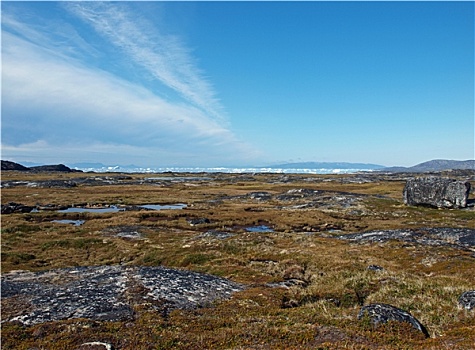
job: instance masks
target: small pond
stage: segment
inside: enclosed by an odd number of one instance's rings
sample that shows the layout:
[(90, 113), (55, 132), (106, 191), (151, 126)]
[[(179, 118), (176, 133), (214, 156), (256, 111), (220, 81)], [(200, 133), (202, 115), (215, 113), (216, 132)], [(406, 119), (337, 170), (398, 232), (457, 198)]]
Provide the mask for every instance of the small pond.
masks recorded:
[(271, 228), (265, 225), (260, 225), (256, 226), (251, 226), (246, 228), (246, 231), (249, 232), (255, 232), (259, 233), (264, 232), (273, 232), (275, 231)]
[(58, 210), (59, 213), (115, 213), (124, 211), (129, 210), (138, 210), (142, 209), (151, 210), (164, 210), (183, 209), (187, 207), (187, 205), (182, 203), (175, 204), (148, 204), (133, 206), (129, 208), (120, 208), (116, 206), (104, 207), (97, 208), (83, 207), (72, 207), (62, 210)]
[(115, 206), (109, 206), (111, 207), (95, 208), (73, 207), (65, 209), (66, 210), (60, 210), (57, 212), (64, 213), (86, 213), (84, 212), (93, 213), (113, 213), (121, 211), (125, 211), (125, 209), (123, 208), (119, 208)]
[(187, 207), (187, 205), (185, 204), (180, 203), (176, 204), (165, 205), (153, 204), (141, 205), (138, 207), (150, 210), (162, 210), (179, 209), (183, 209)]
[(75, 226), (79, 226), (85, 223), (85, 220), (70, 220), (65, 219), (61, 220), (56, 220), (50, 221), (54, 223), (67, 224), (71, 224)]

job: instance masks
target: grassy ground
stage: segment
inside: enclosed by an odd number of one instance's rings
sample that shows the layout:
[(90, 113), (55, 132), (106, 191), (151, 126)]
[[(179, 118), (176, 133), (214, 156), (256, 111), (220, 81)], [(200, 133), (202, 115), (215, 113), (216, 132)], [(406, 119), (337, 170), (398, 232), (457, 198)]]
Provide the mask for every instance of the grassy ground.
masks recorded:
[[(105, 341), (120, 349), (471, 349), (475, 346), (475, 312), (459, 309), (457, 299), (462, 292), (475, 287), (473, 252), (444, 247), (423, 246), (393, 241), (381, 244), (356, 244), (334, 239), (333, 235), (377, 229), (432, 227), (456, 227), (475, 228), (475, 210), (444, 210), (404, 206), (401, 199), (404, 182), (396, 180), (357, 184), (344, 182), (344, 176), (293, 175), (294, 182), (277, 181), (282, 175), (258, 174), (252, 178), (228, 175), (225, 180), (158, 185), (150, 184), (132, 184), (101, 186), (80, 186), (67, 189), (20, 187), (2, 189), (2, 203), (15, 202), (29, 205), (44, 204), (70, 205), (81, 203), (122, 205), (187, 203), (186, 209), (150, 212), (136, 211), (103, 214), (46, 212), (2, 215), (2, 273), (19, 269), (35, 271), (72, 266), (111, 264), (161, 265), (214, 274), (248, 285), (247, 289), (208, 308), (174, 311), (167, 318), (137, 305), (137, 318), (131, 322), (102, 322), (76, 319), (27, 327), (12, 323), (2, 324), (2, 349), (72, 349), (87, 341)], [(299, 188), (364, 194), (354, 208), (314, 207), (304, 209), (293, 207), (298, 202), (260, 201), (243, 196), (254, 191), (266, 191), (275, 195)], [(432, 338), (427, 339), (406, 325), (393, 323), (376, 328), (356, 317), (362, 305), (374, 302), (388, 303), (407, 310), (426, 326)], [(2, 180), (26, 180), (65, 179), (98, 174), (30, 174), (4, 171)], [(144, 238), (135, 240), (121, 238), (112, 234), (115, 227), (134, 226)], [(302, 283), (288, 288), (270, 288), (266, 284), (298, 279)], [(273, 232), (246, 232), (246, 226), (265, 224), (273, 228)], [(235, 235), (224, 239), (202, 236), (212, 230), (229, 232)], [(85, 225), (77, 226), (54, 223), (55, 219), (85, 220)], [(187, 221), (192, 218), (209, 218), (209, 223), (193, 226)], [(13, 314), (12, 306), (2, 301), (2, 315)], [(368, 265), (382, 266), (382, 271), (367, 270)], [(137, 181), (148, 176), (136, 174), (131, 177)]]

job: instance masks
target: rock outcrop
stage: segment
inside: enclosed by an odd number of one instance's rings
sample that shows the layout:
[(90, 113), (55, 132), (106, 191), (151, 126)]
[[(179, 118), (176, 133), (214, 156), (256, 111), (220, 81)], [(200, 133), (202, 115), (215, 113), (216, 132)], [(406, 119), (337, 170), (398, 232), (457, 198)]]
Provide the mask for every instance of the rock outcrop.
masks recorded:
[(165, 315), (175, 309), (186, 309), (206, 306), (219, 299), (229, 298), (232, 293), (244, 289), (241, 285), (225, 279), (206, 274), (161, 267), (123, 266), (101, 266), (66, 268), (35, 273), (27, 271), (15, 271), (1, 275), (2, 304), (7, 303), (15, 309), (14, 313), (9, 314), (2, 309), (2, 321), (18, 321), (26, 325), (75, 318), (87, 318), (107, 321), (124, 320), (134, 318), (134, 305), (147, 305)]
[(9, 203), (1, 205), (1, 214), (23, 213), (29, 213), (36, 208), (33, 206), (28, 206), (23, 204), (12, 202)]
[(460, 306), (468, 310), (473, 310), (471, 309), (475, 308), (475, 290), (470, 290), (461, 294), (461, 295), (458, 300)]
[(422, 205), (440, 208), (463, 208), (467, 206), (467, 202), (471, 187), (469, 182), (460, 181), (447, 178), (435, 177), (422, 177), (408, 180), (403, 191), (403, 199), (405, 204), (410, 205)]
[(338, 235), (337, 238), (358, 243), (381, 243), (396, 240), (413, 244), (418, 244), (428, 246), (445, 246), (465, 250), (467, 249), (472, 250), (475, 245), (475, 229), (465, 228), (421, 228), (417, 229), (376, 230), (357, 233)]
[(388, 304), (376, 303), (377, 304), (372, 304), (362, 307), (358, 315), (358, 319), (361, 319), (365, 317), (369, 317), (369, 318), (374, 325), (377, 325), (385, 323), (389, 321), (406, 322), (412, 325), (412, 327), (423, 333), (426, 337), (430, 337), (430, 336), (426, 328), (414, 317), (409, 313), (403, 310)]

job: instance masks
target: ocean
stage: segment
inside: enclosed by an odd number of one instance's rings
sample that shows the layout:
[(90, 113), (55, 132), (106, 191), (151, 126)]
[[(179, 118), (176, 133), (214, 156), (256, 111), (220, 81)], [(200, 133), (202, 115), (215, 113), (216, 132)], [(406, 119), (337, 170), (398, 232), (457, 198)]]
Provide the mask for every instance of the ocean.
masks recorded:
[(102, 167), (74, 167), (74, 169), (89, 172), (95, 172), (102, 173), (106, 172), (129, 173), (163, 173), (167, 172), (180, 173), (261, 173), (303, 174), (349, 174), (361, 172), (371, 172), (375, 169), (359, 169), (323, 168), (289, 168), (267, 167), (152, 167), (134, 167), (112, 166), (106, 166)]

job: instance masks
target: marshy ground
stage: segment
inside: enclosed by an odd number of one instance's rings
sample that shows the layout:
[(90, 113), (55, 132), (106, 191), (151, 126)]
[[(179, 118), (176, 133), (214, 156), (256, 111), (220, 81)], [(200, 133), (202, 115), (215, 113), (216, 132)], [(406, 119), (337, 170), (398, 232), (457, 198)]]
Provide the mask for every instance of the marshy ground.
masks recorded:
[[(475, 212), (472, 201), (468, 208), (453, 210), (405, 206), (402, 201), (402, 191), (406, 181), (415, 174), (292, 175), (286, 174), (154, 174), (33, 173), (6, 171), (2, 173), (2, 205), (12, 202), (35, 208), (34, 212), (2, 214), (2, 276), (8, 276), (17, 269), (33, 272), (56, 271), (66, 268), (110, 266), (114, 268), (163, 267), (209, 274), (244, 287), (227, 298), (219, 299), (196, 308), (177, 308), (164, 312), (132, 294), (134, 290), (140, 295), (140, 288), (132, 286), (126, 294), (134, 313), (120, 320), (100, 320), (92, 318), (69, 318), (26, 325), (13, 319), (33, 307), (23, 296), (2, 297), (2, 349), (79, 349), (81, 344), (97, 341), (110, 344), (116, 349), (471, 349), (475, 346), (475, 311), (461, 308), (457, 301), (462, 292), (475, 289), (475, 253), (470, 230), (452, 230), (459, 236), (451, 236), (451, 229), (475, 229)], [(362, 306), (371, 303), (386, 303), (408, 311), (428, 329), (430, 339), (403, 323), (390, 323), (377, 327), (356, 318)], [(387, 239), (357, 239), (357, 234), (379, 231), (396, 235)], [(475, 188), (475, 173), (466, 171), (441, 174), (470, 181)], [(92, 209), (112, 209), (100, 211), (63, 211), (71, 206)], [(400, 239), (402, 232), (413, 234), (415, 239)], [(165, 205), (153, 211), (143, 205)]]

